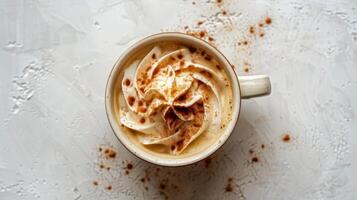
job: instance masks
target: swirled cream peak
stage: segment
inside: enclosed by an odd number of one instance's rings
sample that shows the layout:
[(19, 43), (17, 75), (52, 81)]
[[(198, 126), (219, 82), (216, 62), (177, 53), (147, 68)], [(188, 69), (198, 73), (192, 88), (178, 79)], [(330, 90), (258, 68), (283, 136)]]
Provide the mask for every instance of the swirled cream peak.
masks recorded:
[(143, 59), (133, 62), (130, 66), (125, 69), (122, 84), (122, 92), (125, 99), (126, 109), (120, 110), (120, 120), (121, 124), (128, 128), (136, 131), (138, 139), (143, 145), (150, 145), (157, 144), (164, 145), (171, 154), (180, 154), (193, 141), (211, 126), (221, 123), (221, 99), (219, 91), (225, 86), (223, 74), (219, 73), (206, 66), (212, 61), (212, 57), (203, 51), (193, 53), (193, 50), (185, 47), (170, 51), (164, 51), (159, 47), (154, 47)]

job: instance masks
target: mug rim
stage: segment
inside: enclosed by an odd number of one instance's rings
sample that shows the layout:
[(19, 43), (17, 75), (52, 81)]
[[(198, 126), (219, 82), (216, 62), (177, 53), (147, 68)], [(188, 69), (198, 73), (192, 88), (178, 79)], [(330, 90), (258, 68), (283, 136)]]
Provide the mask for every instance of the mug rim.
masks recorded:
[[(127, 150), (140, 159), (155, 165), (170, 167), (177, 167), (191, 165), (203, 160), (207, 158), (219, 150), (227, 141), (236, 127), (240, 116), (241, 106), (241, 91), (239, 83), (238, 76), (229, 61), (220, 50), (206, 41), (196, 37), (180, 32), (161, 32), (144, 37), (140, 39), (126, 49), (119, 57), (114, 64), (108, 76), (105, 89), (105, 107), (106, 115), (113, 133), (120, 142)], [(200, 43), (200, 45), (210, 49), (214, 55), (218, 57), (221, 62), (226, 62), (224, 69), (227, 71), (232, 83), (232, 87), (233, 101), (239, 101), (234, 104), (234, 109), (232, 113), (232, 118), (229, 122), (226, 129), (211, 146), (204, 150), (188, 157), (180, 158), (180, 162), (172, 162), (176, 158), (160, 158), (157, 160), (149, 159), (141, 154), (140, 153), (153, 154), (147, 153), (131, 142), (131, 146), (122, 140), (119, 135), (124, 133), (124, 131), (120, 130), (119, 124), (114, 120), (114, 114), (111, 108), (111, 95), (109, 94), (115, 81), (113, 79), (113, 75), (121, 69), (120, 63), (127, 60), (128, 55), (134, 53), (136, 49), (160, 37), (170, 37), (178, 39), (185, 39), (189, 41), (194, 41), (195, 45), (194, 46)], [(116, 132), (115, 123), (119, 127), (120, 133)], [(131, 147), (138, 149), (139, 153), (135, 151)], [(169, 160), (172, 161), (170, 162), (164, 162)], [(152, 157), (160, 157), (155, 155)]]

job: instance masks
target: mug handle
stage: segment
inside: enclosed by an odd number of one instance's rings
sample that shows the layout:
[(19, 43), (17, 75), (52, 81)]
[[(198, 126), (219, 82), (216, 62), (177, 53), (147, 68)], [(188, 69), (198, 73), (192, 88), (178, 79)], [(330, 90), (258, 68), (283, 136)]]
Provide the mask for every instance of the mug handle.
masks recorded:
[(243, 99), (249, 99), (249, 98), (262, 96), (269, 95), (271, 92), (271, 85), (269, 77), (266, 75), (251, 75), (247, 76), (238, 76), (239, 83), (240, 87), (241, 97)]

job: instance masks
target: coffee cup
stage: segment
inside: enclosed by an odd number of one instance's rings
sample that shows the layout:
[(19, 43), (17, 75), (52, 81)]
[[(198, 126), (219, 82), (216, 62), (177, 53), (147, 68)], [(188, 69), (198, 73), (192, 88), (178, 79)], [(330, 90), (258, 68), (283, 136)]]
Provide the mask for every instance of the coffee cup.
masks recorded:
[[(138, 157), (148, 162), (162, 166), (182, 166), (195, 163), (208, 157), (220, 148), (228, 139), (237, 123), (240, 113), (242, 99), (247, 99), (271, 94), (271, 86), (269, 77), (266, 75), (258, 75), (238, 76), (225, 56), (220, 51), (210, 44), (205, 41), (192, 36), (176, 32), (166, 32), (149, 36), (137, 42), (126, 50), (116, 62), (108, 77), (105, 96), (105, 104), (107, 117), (115, 135), (122, 144), (132, 153)], [(138, 51), (162, 42), (178, 42), (190, 46), (201, 49), (213, 56), (224, 70), (228, 76), (232, 90), (232, 103), (233, 101), (231, 119), (226, 125), (226, 127), (214, 143), (207, 148), (197, 153), (184, 157), (176, 156), (161, 156), (144, 150), (136, 145), (132, 141), (120, 126), (117, 119), (118, 117), (114, 110), (114, 91), (118, 81), (119, 73), (126, 64)]]

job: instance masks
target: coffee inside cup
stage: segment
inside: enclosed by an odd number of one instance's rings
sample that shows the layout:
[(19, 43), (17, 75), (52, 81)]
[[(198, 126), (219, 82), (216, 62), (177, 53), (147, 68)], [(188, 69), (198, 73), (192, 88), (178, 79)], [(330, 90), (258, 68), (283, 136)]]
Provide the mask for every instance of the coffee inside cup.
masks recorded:
[(131, 54), (131, 58), (122, 66), (116, 81), (114, 89), (113, 108), (117, 122), (130, 141), (147, 152), (161, 156), (180, 158), (190, 156), (203, 151), (219, 139), (224, 132), (232, 116), (233, 109), (231, 81), (225, 69), (212, 53), (199, 48), (175, 42), (159, 42), (147, 46)]

